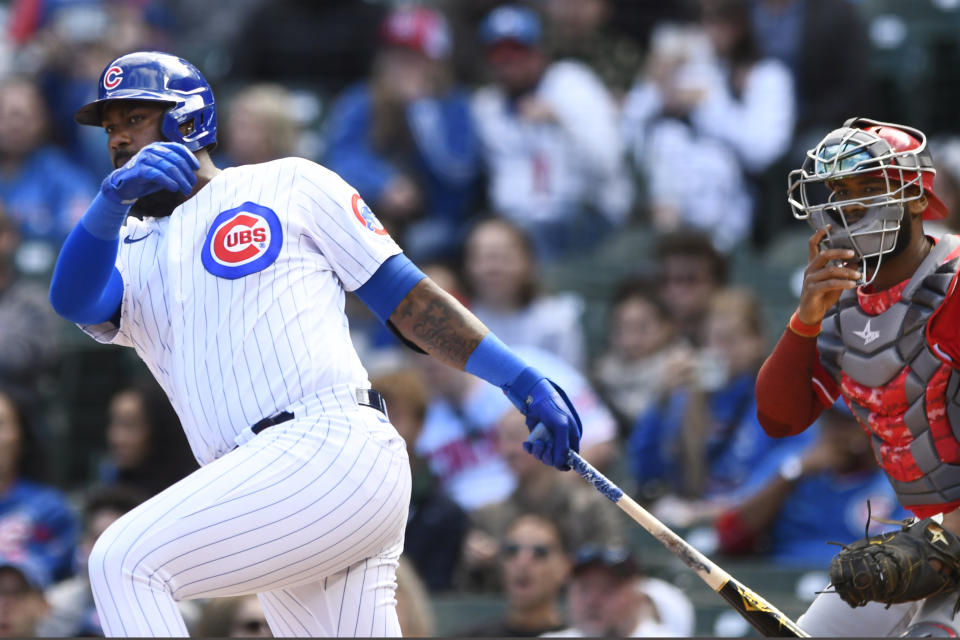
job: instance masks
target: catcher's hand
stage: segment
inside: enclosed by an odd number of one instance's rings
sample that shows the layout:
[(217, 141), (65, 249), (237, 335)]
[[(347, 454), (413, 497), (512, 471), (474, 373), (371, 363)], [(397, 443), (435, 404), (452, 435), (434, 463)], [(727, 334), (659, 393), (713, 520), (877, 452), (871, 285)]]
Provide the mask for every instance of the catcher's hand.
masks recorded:
[(868, 537), (844, 548), (831, 562), (830, 571), (831, 583), (843, 600), (852, 607), (862, 606), (871, 600), (890, 604), (918, 600), (960, 586), (960, 538), (943, 528), (930, 517), (905, 526), (901, 530)]

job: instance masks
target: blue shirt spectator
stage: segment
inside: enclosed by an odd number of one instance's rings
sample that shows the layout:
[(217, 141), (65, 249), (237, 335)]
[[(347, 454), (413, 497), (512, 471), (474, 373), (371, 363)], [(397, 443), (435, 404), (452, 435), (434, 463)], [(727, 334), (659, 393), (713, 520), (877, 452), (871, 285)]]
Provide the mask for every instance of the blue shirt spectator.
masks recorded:
[(658, 401), (639, 417), (628, 439), (628, 466), (645, 501), (659, 499), (653, 507), (656, 516), (670, 525), (684, 527), (712, 524), (714, 519), (730, 506), (732, 497), (749, 479), (754, 468), (784, 442), (767, 436), (757, 418), (754, 387), (760, 360), (766, 352), (762, 309), (756, 296), (748, 289), (726, 288), (711, 295), (703, 330), (703, 347), (693, 354), (681, 352), (663, 370), (665, 392)]
[[(743, 374), (706, 397), (711, 424), (708, 432), (704, 434), (707, 463), (704, 497), (721, 496), (737, 489), (747, 482), (753, 469), (780, 443), (765, 434), (756, 417), (754, 394), (755, 375)], [(667, 487), (684, 487), (687, 471), (679, 451), (690, 395), (687, 390), (681, 389), (669, 394), (662, 403), (655, 406), (640, 415), (629, 437), (627, 445), (629, 465), (633, 479), (642, 488), (661, 483)]]
[(48, 577), (57, 580), (71, 575), (78, 534), (77, 521), (64, 495), (38, 480), (42, 473), (42, 460), (38, 446), (38, 437), (27, 420), (23, 403), (4, 387), (0, 392), (0, 554), (9, 557), (30, 556), (43, 565)]
[(816, 440), (787, 438), (784, 445), (759, 461), (750, 478), (731, 500), (732, 506), (716, 518), (715, 527), (720, 550), (731, 555), (760, 553), (779, 564), (803, 567), (827, 566), (839, 548), (826, 542), (849, 544), (869, 534), (876, 534), (889, 528), (885, 521), (906, 519), (909, 515), (898, 503), (896, 496), (885, 475), (876, 465), (873, 449), (862, 428), (841, 401), (821, 415), (816, 428), (804, 432), (817, 434)]
[(80, 218), (96, 191), (96, 184), (92, 176), (82, 168), (72, 163), (64, 153), (46, 143), (49, 120), (43, 95), (33, 81), (25, 78), (12, 78), (0, 85), (0, 195), (8, 214), (19, 226), (25, 249), (38, 243), (48, 245), (47, 265), (41, 258), (29, 265), (32, 270), (42, 272), (50, 268), (56, 251), (69, 231)]
[(72, 572), (72, 563), (77, 541), (78, 529), (76, 519), (64, 495), (55, 489), (20, 478), (0, 494), (0, 552), (10, 556), (25, 552), (42, 564), (48, 575), (55, 579), (67, 578)]
[(453, 249), (476, 193), (479, 164), (479, 146), (472, 123), (468, 94), (452, 86), (444, 65), (450, 49), (449, 30), (443, 15), (425, 7), (397, 10), (386, 18), (382, 30), (382, 45), (369, 81), (352, 86), (337, 99), (328, 122), (326, 165), (356, 187), (361, 196), (373, 206), (384, 223), (398, 239), (408, 253), (421, 259), (434, 259)]
[(96, 185), (91, 175), (76, 165), (62, 152), (54, 147), (46, 146), (37, 149), (27, 157), (14, 173), (0, 172), (0, 197), (6, 205), (10, 217), (17, 222), (24, 241), (35, 240), (45, 240), (58, 247), (83, 213), (90, 200), (96, 194)]
[[(891, 520), (903, 520), (910, 516), (898, 503), (896, 496), (885, 475), (879, 468), (874, 467), (848, 474), (840, 474), (824, 471), (803, 478), (783, 504), (769, 534), (769, 548), (767, 555), (778, 564), (806, 567), (826, 567), (840, 548), (830, 544), (826, 541), (848, 544), (864, 537), (868, 518), (868, 503), (870, 516)], [(762, 460), (743, 489), (744, 494), (753, 493), (773, 481), (786, 461), (809, 450), (814, 444), (808, 441), (795, 443), (774, 452)], [(871, 535), (881, 532), (876, 523), (871, 523)]]

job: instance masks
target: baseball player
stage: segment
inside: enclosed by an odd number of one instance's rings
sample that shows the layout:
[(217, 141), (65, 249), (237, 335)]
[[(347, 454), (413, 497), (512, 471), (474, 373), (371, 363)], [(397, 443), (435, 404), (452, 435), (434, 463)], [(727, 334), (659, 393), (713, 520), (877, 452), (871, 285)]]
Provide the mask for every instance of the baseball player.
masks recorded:
[[(759, 418), (768, 434), (778, 437), (802, 432), (841, 395), (870, 438), (877, 459), (904, 506), (920, 520), (902, 531), (869, 538), (840, 552), (831, 565), (832, 592), (821, 595), (798, 622), (812, 635), (880, 636), (922, 630), (927, 623), (946, 624), (955, 636), (960, 624), (953, 621), (960, 550), (960, 488), (960, 372), (956, 371), (960, 362), (960, 295), (955, 292), (960, 264), (960, 236), (946, 235), (936, 240), (924, 234), (923, 220), (947, 218), (948, 211), (932, 190), (935, 171), (923, 132), (906, 126), (854, 117), (827, 135), (808, 154), (802, 168), (791, 172), (788, 198), (795, 215), (813, 226), (799, 304), (780, 340), (762, 368), (756, 386)], [(781, 470), (783, 482), (794, 482), (801, 474)]]
[(133, 347), (169, 395), (201, 468), (119, 519), (98, 540), (89, 558), (90, 583), (107, 636), (183, 636), (187, 633), (176, 600), (258, 593), (275, 636), (400, 635), (394, 600), (395, 573), (408, 511), (410, 472), (405, 448), (350, 341), (344, 307), (345, 291), (352, 291), (410, 345), (501, 387), (526, 417), (533, 432), (523, 448), (544, 462), (565, 470), (568, 451), (579, 448), (580, 419), (562, 391), (510, 350), (407, 259), (354, 189), (326, 168), (298, 157), (219, 171), (209, 153), (216, 140), (216, 110), (210, 85), (188, 61), (159, 52), (135, 52), (112, 61), (100, 75), (99, 98), (76, 112), (79, 124), (103, 126), (115, 168), (60, 251), (49, 294), (55, 310), (101, 342)]

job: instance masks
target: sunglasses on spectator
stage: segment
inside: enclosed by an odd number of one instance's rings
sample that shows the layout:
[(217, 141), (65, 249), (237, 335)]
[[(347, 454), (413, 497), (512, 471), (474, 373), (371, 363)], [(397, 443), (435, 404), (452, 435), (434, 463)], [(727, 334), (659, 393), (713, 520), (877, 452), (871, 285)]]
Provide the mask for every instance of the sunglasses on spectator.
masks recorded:
[(541, 544), (527, 545), (523, 545), (516, 543), (505, 543), (501, 549), (502, 555), (506, 558), (511, 559), (515, 557), (522, 551), (526, 550), (535, 558), (539, 560), (547, 559), (553, 549), (548, 545)]

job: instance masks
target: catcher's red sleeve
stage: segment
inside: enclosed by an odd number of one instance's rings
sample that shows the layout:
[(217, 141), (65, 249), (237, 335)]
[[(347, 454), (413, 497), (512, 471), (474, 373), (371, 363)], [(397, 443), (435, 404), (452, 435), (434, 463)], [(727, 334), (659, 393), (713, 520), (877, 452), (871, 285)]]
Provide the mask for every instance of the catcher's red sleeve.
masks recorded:
[(839, 390), (820, 365), (816, 347), (816, 337), (802, 337), (787, 328), (761, 368), (756, 383), (756, 393), (758, 418), (766, 433), (772, 437), (784, 437), (797, 434), (803, 431), (816, 419), (826, 406), (831, 406), (839, 396)]
[(951, 283), (945, 300), (934, 312), (927, 323), (926, 332), (926, 339), (932, 350), (942, 361), (946, 362), (955, 368), (960, 368), (960, 333), (957, 329), (960, 325), (960, 295), (957, 291), (957, 275), (955, 275)]

